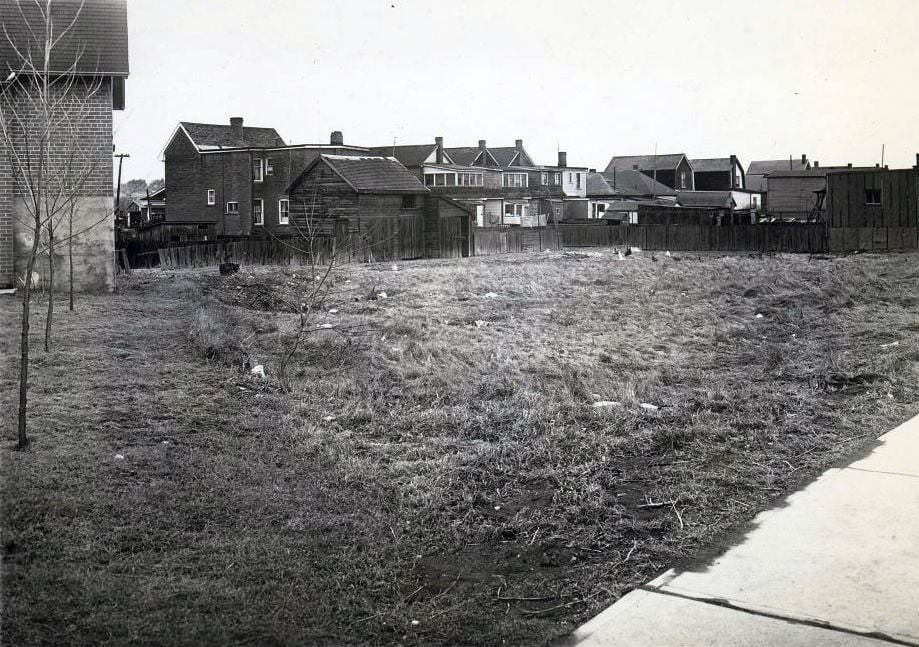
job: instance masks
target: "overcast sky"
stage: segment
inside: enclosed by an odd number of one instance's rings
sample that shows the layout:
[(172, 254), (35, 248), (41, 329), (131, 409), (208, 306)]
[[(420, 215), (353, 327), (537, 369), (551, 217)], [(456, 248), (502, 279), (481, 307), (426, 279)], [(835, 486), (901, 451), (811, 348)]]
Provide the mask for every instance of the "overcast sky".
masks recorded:
[(231, 116), (243, 116), (247, 125), (274, 126), (288, 143), (327, 143), (330, 130), (343, 130), (346, 143), (365, 146), (429, 142), (441, 134), (447, 146), (475, 145), (483, 137), (491, 145), (511, 145), (519, 137), (536, 163), (553, 164), (560, 147), (572, 165), (604, 167), (612, 155), (685, 152), (691, 158), (739, 156), (745, 167), (751, 160), (785, 158), (803, 153), (823, 163), (877, 164), (886, 143), (886, 162), (892, 166), (913, 166), (919, 145), (919, 0), (821, 1), (741, 1), (428, 0), (129, 0), (130, 62), (126, 111), (116, 114), (116, 146), (130, 155), (123, 177), (162, 178), (161, 149), (179, 121), (226, 123)]

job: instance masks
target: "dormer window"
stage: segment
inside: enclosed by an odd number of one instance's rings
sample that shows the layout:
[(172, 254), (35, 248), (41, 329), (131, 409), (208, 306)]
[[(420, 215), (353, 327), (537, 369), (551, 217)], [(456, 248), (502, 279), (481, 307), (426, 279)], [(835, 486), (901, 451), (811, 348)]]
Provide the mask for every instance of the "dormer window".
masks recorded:
[(260, 159), (254, 159), (253, 162), (253, 182), (263, 182), (264, 178), (264, 160)]

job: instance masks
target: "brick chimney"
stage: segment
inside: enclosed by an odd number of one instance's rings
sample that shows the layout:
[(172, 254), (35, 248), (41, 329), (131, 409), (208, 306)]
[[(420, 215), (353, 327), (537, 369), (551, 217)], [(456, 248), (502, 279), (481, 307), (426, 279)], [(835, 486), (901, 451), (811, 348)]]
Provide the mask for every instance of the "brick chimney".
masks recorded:
[(230, 120), (230, 124), (233, 135), (236, 139), (243, 139), (243, 121), (244, 121), (242, 117), (231, 117)]
[(437, 164), (444, 164), (444, 151), (443, 138), (444, 137), (440, 136), (435, 137), (436, 149), (436, 156), (435, 160)]
[(331, 133), (330, 138), (330, 144), (334, 146), (343, 146), (344, 144), (343, 135), (342, 131), (335, 130)]
[(563, 151), (558, 151), (558, 167), (567, 167), (567, 153)]
[(819, 161), (814, 161), (813, 166), (813, 168), (819, 168)]
[(802, 154), (801, 159), (801, 161), (802, 165), (806, 167), (807, 165), (807, 158), (806, 154)]
[(480, 151), (485, 151), (486, 149), (486, 141), (485, 139), (482, 139), (478, 140), (478, 147)]
[(518, 152), (522, 153), (523, 151), (523, 140), (521, 139), (516, 139), (515, 142), (515, 150)]

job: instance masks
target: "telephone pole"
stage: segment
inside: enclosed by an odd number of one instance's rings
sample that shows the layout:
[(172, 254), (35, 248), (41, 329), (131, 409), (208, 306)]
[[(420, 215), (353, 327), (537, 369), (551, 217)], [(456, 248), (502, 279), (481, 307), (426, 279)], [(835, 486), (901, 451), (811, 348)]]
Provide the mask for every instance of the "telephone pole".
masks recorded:
[(120, 153), (122, 154), (113, 154), (113, 157), (119, 159), (118, 166), (118, 172), (116, 190), (116, 198), (114, 208), (116, 218), (119, 212), (120, 194), (122, 171), (123, 158), (130, 158), (129, 154)]

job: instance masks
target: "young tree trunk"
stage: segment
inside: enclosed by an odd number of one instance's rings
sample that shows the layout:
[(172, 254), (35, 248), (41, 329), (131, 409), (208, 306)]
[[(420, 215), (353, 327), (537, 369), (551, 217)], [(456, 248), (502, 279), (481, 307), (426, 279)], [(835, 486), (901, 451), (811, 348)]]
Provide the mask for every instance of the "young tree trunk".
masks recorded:
[(44, 348), (45, 352), (49, 351), (50, 347), (51, 333), (53, 316), (54, 296), (55, 287), (54, 282), (54, 254), (53, 249), (54, 243), (52, 222), (49, 220), (47, 227), (49, 243), (48, 248), (49, 281), (48, 283), (49, 291), (46, 322), (45, 323)]
[(26, 270), (23, 293), (21, 327), (19, 404), (18, 417), (18, 448), (23, 449), (28, 448), (29, 442), (26, 431), (28, 390), (29, 350), (30, 312), (31, 283), (39, 245), (39, 237), (35, 235)]
[(73, 264), (73, 209), (72, 205), (69, 211), (68, 225), (68, 254), (69, 276), (69, 310), (74, 312), (74, 283), (73, 279), (74, 275)]

